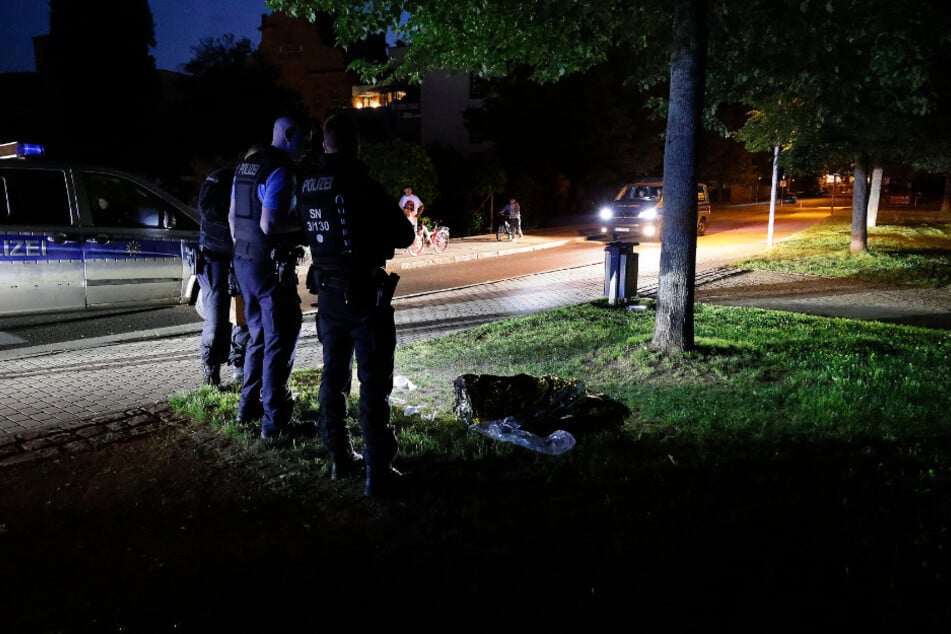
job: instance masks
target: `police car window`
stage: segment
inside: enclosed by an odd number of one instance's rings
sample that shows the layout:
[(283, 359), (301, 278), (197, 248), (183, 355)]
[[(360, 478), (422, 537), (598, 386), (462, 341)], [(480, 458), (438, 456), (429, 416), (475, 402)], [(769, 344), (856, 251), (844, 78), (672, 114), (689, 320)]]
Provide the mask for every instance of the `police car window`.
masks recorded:
[(130, 182), (132, 199), (131, 206), (130, 219), (134, 226), (153, 228), (187, 230), (193, 230), (197, 231), (199, 227), (197, 223), (183, 214), (166, 200), (135, 184)]
[(93, 221), (96, 226), (109, 226), (125, 228), (198, 229), (197, 224), (182, 218), (172, 206), (164, 200), (141, 187), (136, 182), (112, 175), (86, 172), (83, 176), (92, 207)]
[(65, 174), (62, 170), (0, 169), (0, 225), (70, 226), (71, 222), (70, 208)]
[(97, 174), (83, 174), (85, 186), (92, 212), (93, 223), (97, 226), (125, 226), (128, 215), (128, 208), (122, 192), (122, 181), (118, 178), (112, 176)]

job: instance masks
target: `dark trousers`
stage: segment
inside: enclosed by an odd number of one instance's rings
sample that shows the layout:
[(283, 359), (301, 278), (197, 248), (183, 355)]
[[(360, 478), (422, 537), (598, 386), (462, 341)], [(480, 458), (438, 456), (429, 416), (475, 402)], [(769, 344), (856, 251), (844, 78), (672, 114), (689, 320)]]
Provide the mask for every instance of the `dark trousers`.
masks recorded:
[(204, 319), (201, 336), (201, 357), (204, 365), (218, 365), (229, 363), (235, 367), (242, 367), (249, 337), (247, 326), (232, 325), (230, 321), (230, 308), (231, 300), (229, 280), (229, 274), (231, 267), (231, 257), (222, 255), (201, 254), (197, 274), (197, 280), (202, 291)]
[(292, 417), (293, 403), (288, 387), (288, 382), (294, 363), (302, 319), (302, 313), (296, 284), (289, 280), (282, 284), (278, 279), (273, 261), (269, 259), (253, 259), (235, 256), (234, 267), (244, 302), (245, 315), (250, 337), (245, 360), (244, 379), (238, 409), (238, 419), (245, 420), (255, 419), (262, 409), (262, 436), (266, 437), (280, 431)]
[(323, 353), (323, 369), (318, 397), (320, 405), (319, 415), (321, 436), (326, 449), (335, 459), (348, 456), (352, 449), (350, 433), (346, 425), (347, 405), (352, 373), (352, 360), (355, 355), (359, 385), (359, 420), (365, 443), (364, 458), (368, 466), (382, 468), (389, 466), (397, 451), (396, 435), (389, 424), (390, 416), (389, 396), (392, 390), (396, 333), (393, 307), (388, 303), (375, 306), (376, 291), (368, 292), (364, 299), (338, 290), (319, 290), (318, 297), (317, 330)]

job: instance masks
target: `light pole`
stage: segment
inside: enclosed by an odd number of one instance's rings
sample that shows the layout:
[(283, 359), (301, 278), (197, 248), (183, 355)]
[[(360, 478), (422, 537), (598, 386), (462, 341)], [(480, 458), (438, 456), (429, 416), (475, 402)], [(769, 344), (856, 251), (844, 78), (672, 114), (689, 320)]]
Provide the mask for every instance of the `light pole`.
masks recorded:
[(834, 214), (834, 207), (837, 184), (838, 173), (833, 173), (833, 179), (832, 194), (830, 208), (830, 215)]
[(775, 216), (776, 196), (778, 181), (778, 160), (780, 149), (778, 144), (774, 146), (774, 152), (772, 174), (772, 180), (769, 215), (767, 242), (767, 246), (771, 247), (773, 244), (774, 224)]

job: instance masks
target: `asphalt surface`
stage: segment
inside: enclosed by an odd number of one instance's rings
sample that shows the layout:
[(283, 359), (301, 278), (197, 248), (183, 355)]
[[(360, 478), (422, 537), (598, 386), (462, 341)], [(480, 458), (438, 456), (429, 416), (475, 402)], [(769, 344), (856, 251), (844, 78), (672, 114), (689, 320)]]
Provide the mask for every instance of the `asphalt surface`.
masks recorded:
[[(116, 435), (147, 433), (152, 426), (176, 423), (166, 403), (170, 396), (195, 390), (203, 381), (198, 352), (200, 322), (137, 333), (0, 351), (0, 465), (53, 456), (75, 448), (93, 447), (113, 441)], [(886, 321), (934, 328), (951, 329), (951, 288), (932, 290), (856, 289), (811, 276), (716, 269), (697, 273), (697, 301), (808, 313), (824, 316)], [(492, 321), (588, 302), (604, 297), (604, 265), (600, 263), (477, 285), (394, 299), (399, 344), (437, 337)], [(496, 241), (494, 235), (454, 240), (444, 254), (425, 252), (416, 258), (401, 252), (390, 264), (391, 271), (439, 264), (443, 262), (474, 260), (560, 246), (572, 238), (547, 236), (539, 233), (514, 242)], [(316, 337), (314, 319), (306, 313), (295, 360), (295, 368), (316, 367), (320, 362), (320, 345)], [(640, 277), (637, 286), (638, 297), (655, 296), (657, 278)]]

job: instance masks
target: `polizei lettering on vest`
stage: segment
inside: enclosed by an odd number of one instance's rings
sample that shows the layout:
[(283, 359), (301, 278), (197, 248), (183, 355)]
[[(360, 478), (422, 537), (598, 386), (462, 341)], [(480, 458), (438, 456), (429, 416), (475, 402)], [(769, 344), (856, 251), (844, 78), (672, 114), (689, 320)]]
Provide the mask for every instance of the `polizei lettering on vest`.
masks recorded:
[(318, 191), (327, 191), (332, 189), (334, 177), (332, 176), (322, 176), (320, 177), (314, 177), (304, 180), (301, 187), (302, 193), (310, 193)]
[(236, 174), (244, 176), (256, 176), (260, 168), (260, 165), (251, 163), (240, 163), (236, 168)]

